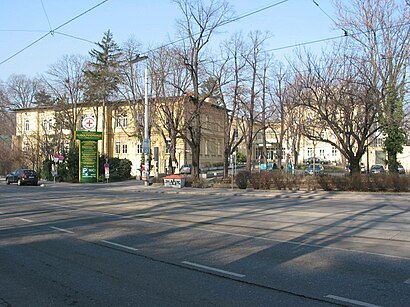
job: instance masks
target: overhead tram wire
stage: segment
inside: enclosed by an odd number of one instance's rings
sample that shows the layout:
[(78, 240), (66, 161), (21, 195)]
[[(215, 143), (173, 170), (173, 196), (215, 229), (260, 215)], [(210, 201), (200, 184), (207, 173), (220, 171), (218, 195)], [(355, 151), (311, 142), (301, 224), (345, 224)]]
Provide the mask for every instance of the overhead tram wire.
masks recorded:
[(49, 27), (50, 31), (53, 31), (52, 28), (49, 18), (44, 5), (43, 0), (39, 0), (41, 1), (41, 6), (42, 4), (43, 11), (46, 17)]
[[(327, 12), (322, 9), (316, 0), (312, 0), (312, 2), (327, 16), (337, 27), (338, 25), (335, 19), (330, 16)], [(340, 29), (343, 30), (344, 34), (344, 36), (348, 36), (348, 31), (346, 29), (342, 28)]]
[[(269, 9), (289, 1), (290, 0), (282, 0), (277, 2), (276, 2), (255, 10), (233, 18), (227, 20), (219, 25), (219, 27), (224, 26), (231, 23), (253, 15)], [(174, 45), (185, 40), (189, 38), (190, 37), (186, 37), (179, 39), (160, 46), (146, 51), (141, 54), (147, 54), (154, 51), (161, 49), (161, 48), (169, 46)]]
[(97, 43), (92, 41), (79, 37), (75, 36), (65, 33), (57, 31), (54, 31), (55, 34), (57, 34), (68, 37), (78, 40), (86, 42), (93, 44), (95, 44)]
[(0, 66), (1, 65), (23, 52), (29, 48), (49, 35), (53, 35), (57, 30), (61, 28), (75, 20), (93, 10), (108, 1), (109, 0), (104, 0), (87, 10), (74, 17), (55, 28), (49, 31), (45, 34), (17, 52), (13, 54), (4, 60), (0, 62)]

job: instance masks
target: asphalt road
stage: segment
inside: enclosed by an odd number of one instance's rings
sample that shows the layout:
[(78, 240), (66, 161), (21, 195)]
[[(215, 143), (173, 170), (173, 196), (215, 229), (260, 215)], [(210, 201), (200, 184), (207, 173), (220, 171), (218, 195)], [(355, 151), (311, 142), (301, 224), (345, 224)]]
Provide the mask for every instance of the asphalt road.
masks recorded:
[(324, 192), (260, 192), (236, 190), (146, 187), (135, 181), (123, 183), (95, 184), (46, 184), (43, 188), (0, 184), (0, 306), (273, 306), (319, 306), (324, 305), (369, 306), (410, 306), (410, 209), (409, 194), (328, 193)]

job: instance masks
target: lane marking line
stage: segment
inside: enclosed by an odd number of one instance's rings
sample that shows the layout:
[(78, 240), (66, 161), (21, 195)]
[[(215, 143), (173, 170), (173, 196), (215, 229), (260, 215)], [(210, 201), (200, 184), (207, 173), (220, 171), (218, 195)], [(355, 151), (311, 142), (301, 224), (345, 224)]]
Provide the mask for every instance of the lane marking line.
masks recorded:
[(99, 241), (110, 245), (111, 245), (133, 251), (138, 251), (138, 249), (128, 246), (124, 245), (109, 241), (103, 240)]
[(55, 230), (67, 233), (73, 234), (74, 232), (64, 229), (52, 226), (50, 226), (50, 228)]
[[(179, 226), (172, 223), (163, 222), (155, 221), (155, 217), (141, 217), (137, 221), (143, 222), (169, 226), (174, 227), (192, 229), (199, 231), (203, 231), (213, 233), (226, 234), (234, 236), (256, 239), (265, 241), (282, 243), (287, 244), (299, 246), (307, 246), (316, 248), (318, 247), (323, 249), (344, 251), (348, 252), (378, 256), (391, 258), (398, 259), (410, 260), (410, 257), (399, 256), (395, 255), (381, 253), (377, 253), (360, 250), (348, 249), (322, 245), (321, 244), (307, 243), (268, 238), (259, 236), (255, 236), (237, 233), (199, 228), (192, 227), (188, 226)], [(136, 220), (136, 217), (110, 213), (98, 211), (83, 209), (69, 206), (65, 205), (61, 205), (49, 203), (49, 205), (66, 209), (69, 209), (69, 211), (76, 211), (83, 212), (92, 213), (96, 215), (112, 215), (120, 217), (131, 220)]]
[(381, 307), (381, 306), (368, 303), (356, 300), (351, 299), (338, 296), (332, 295), (326, 295), (325, 298), (329, 298), (340, 301), (353, 304), (360, 306), (371, 307)]
[(409, 279), (404, 282), (406, 284), (410, 284), (410, 279)]
[(203, 269), (217, 272), (222, 273), (227, 275), (231, 275), (233, 276), (242, 278), (246, 276), (246, 275), (236, 273), (219, 269), (203, 265), (190, 262), (186, 261), (181, 262), (186, 265), (187, 265)]
[(15, 218), (21, 220), (21, 221), (30, 222), (34, 222), (32, 220), (23, 218)]

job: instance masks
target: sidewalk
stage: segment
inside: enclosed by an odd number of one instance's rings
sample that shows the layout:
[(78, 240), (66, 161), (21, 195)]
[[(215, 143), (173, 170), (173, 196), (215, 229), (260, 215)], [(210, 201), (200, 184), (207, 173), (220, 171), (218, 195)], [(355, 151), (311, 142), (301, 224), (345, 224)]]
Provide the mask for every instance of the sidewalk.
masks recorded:
[(390, 200), (395, 199), (404, 201), (409, 199), (410, 193), (380, 192), (366, 192), (344, 191), (328, 191), (318, 190), (314, 191), (298, 190), (264, 190), (229, 188), (222, 187), (202, 188), (183, 187), (183, 188), (164, 187), (162, 183), (155, 183), (149, 186), (145, 186), (143, 181), (135, 180), (127, 180), (129, 181), (90, 183), (75, 183), (44, 181), (40, 181), (39, 185), (45, 188), (52, 188), (66, 186), (97, 189), (101, 188), (114, 191), (126, 191), (145, 192), (165, 194), (180, 194), (203, 195), (237, 196), (250, 197), (285, 198), (327, 199), (339, 199), (362, 200), (366, 199), (379, 200)]

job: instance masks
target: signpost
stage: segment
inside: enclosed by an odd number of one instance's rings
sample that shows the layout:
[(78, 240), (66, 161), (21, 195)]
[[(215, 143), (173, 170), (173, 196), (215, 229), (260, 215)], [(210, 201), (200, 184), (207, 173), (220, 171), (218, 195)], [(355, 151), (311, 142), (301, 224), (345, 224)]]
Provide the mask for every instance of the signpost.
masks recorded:
[(106, 163), (104, 164), (105, 178), (107, 181), (108, 184), (108, 181), (110, 173), (108, 159), (106, 159)]
[(54, 185), (56, 182), (56, 177), (58, 174), (58, 168), (57, 163), (62, 163), (64, 160), (64, 156), (59, 154), (60, 153), (54, 153), (51, 158), (52, 158), (53, 163), (51, 166), (51, 173), (53, 177)]
[(98, 140), (102, 140), (102, 132), (90, 131), (76, 131), (75, 138), (80, 141), (79, 152), (79, 182), (98, 182)]

